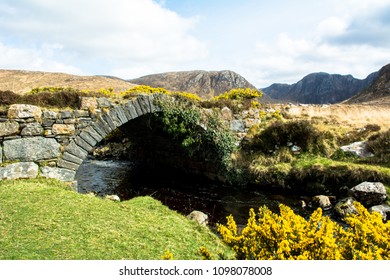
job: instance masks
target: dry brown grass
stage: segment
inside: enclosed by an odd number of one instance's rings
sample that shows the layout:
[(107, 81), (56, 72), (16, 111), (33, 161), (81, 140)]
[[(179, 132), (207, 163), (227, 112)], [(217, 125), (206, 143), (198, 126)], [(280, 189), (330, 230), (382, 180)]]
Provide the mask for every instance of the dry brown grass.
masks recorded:
[(113, 88), (115, 92), (119, 92), (127, 90), (135, 86), (136, 85), (120, 79), (98, 76), (80, 76), (61, 73), (40, 72), (34, 71), (4, 70), (0, 70), (0, 90), (5, 91), (9, 90), (21, 94), (28, 92), (32, 89), (38, 87), (69, 87), (81, 90), (88, 90), (97, 91), (103, 88)]
[(390, 105), (382, 104), (371, 105), (358, 104), (354, 105), (340, 104), (334, 105), (307, 105), (302, 106), (296, 105), (291, 105), (284, 109), (287, 114), (293, 118), (307, 118), (311, 119), (316, 118), (320, 118), (329, 122), (330, 123), (353, 128), (362, 128), (370, 124), (375, 124), (380, 126), (383, 131), (390, 129)]

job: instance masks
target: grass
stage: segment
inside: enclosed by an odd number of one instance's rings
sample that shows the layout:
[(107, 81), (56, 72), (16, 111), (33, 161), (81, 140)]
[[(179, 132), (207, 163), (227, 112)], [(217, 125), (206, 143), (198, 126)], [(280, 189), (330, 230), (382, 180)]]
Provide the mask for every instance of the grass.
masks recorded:
[(58, 181), (43, 179), (34, 180), (0, 181), (0, 259), (15, 259), (64, 260), (71, 259), (94, 260), (141, 259), (145, 260), (158, 259), (168, 250), (173, 253), (175, 259), (200, 259), (198, 251), (201, 246), (205, 246), (215, 253), (229, 254), (229, 250), (222, 244), (218, 237), (206, 227), (198, 225), (166, 207), (159, 202), (150, 197), (140, 197), (119, 203), (79, 194), (72, 191)]

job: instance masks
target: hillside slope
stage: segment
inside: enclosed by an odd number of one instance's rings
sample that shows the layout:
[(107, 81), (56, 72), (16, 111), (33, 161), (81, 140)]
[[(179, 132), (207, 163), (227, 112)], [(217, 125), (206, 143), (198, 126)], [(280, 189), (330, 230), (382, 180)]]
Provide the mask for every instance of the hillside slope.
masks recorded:
[(0, 90), (4, 91), (9, 90), (18, 93), (25, 93), (31, 90), (32, 88), (49, 86), (54, 87), (70, 87), (80, 89), (98, 90), (102, 88), (112, 88), (116, 91), (124, 91), (135, 86), (135, 85), (121, 79), (111, 77), (95, 76), (82, 76), (60, 73), (14, 70), (0, 70)]
[(373, 103), (384, 104), (382, 103), (390, 104), (390, 64), (389, 64), (381, 68), (378, 75), (371, 85), (366, 89), (361, 92), (357, 95), (346, 101), (346, 103)]
[(191, 71), (171, 72), (148, 75), (136, 79), (128, 80), (132, 83), (151, 86), (154, 87), (162, 87), (171, 91), (183, 91), (197, 94), (204, 98), (210, 98), (218, 95), (226, 91), (228, 91), (234, 88), (256, 88), (240, 75), (232, 71), (227, 70), (223, 71), (204, 71), (198, 70), (196, 71)]
[(369, 86), (377, 75), (377, 73), (370, 74), (367, 78), (362, 80), (357, 79), (350, 75), (346, 75), (330, 74), (321, 72), (319, 73), (313, 73), (306, 76), (296, 83), (291, 85), (287, 84), (274, 84), (261, 90), (272, 98), (284, 101), (296, 102), (310, 104), (318, 104), (337, 103), (350, 98)]

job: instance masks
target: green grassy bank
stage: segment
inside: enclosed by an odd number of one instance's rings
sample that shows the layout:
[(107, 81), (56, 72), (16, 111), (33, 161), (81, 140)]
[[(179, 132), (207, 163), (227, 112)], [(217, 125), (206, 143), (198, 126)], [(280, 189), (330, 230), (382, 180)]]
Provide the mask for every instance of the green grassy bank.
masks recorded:
[(70, 190), (60, 182), (53, 180), (35, 179), (37, 180), (0, 181), (0, 259), (94, 259), (107, 259), (111, 260), (124, 259), (159, 259), (168, 250), (173, 253), (175, 259), (200, 259), (198, 251), (201, 246), (205, 246), (214, 253), (229, 254), (229, 250), (221, 242), (208, 228), (198, 225), (164, 206), (159, 202), (150, 197), (139, 197), (125, 202), (115, 202), (76, 193)]

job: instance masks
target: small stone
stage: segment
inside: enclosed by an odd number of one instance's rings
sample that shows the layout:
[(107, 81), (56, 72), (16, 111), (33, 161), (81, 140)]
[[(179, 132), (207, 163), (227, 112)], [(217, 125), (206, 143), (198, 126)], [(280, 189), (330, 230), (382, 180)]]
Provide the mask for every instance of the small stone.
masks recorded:
[(52, 127), (52, 133), (55, 135), (68, 135), (75, 134), (75, 128), (74, 124), (54, 124)]
[(17, 122), (13, 121), (7, 121), (9, 122), (4, 122), (0, 123), (0, 137), (5, 136), (15, 135), (18, 134), (19, 130), (19, 125)]
[(12, 104), (8, 110), (8, 118), (13, 119), (22, 119), (33, 118), (37, 121), (41, 119), (42, 112), (40, 108), (36, 106), (24, 104)]
[(43, 111), (43, 118), (48, 119), (56, 119), (58, 115), (58, 113), (53, 111), (49, 111), (45, 110), (47, 111)]
[(112, 107), (112, 104), (109, 99), (108, 99), (104, 97), (99, 97), (101, 98), (97, 98), (97, 104), (99, 108), (107, 108)]
[(29, 123), (22, 129), (21, 134), (23, 136), (39, 136), (44, 134), (44, 130), (42, 126), (38, 123)]
[(203, 225), (207, 225), (208, 223), (208, 215), (200, 211), (195, 211), (197, 210), (193, 211), (186, 217), (190, 220), (196, 221), (198, 224)]
[(348, 197), (341, 200), (335, 205), (334, 209), (337, 215), (342, 219), (343, 219), (349, 214), (358, 214), (356, 207), (354, 205), (355, 200), (351, 197)]
[(47, 178), (51, 178), (59, 180), (66, 182), (71, 182), (74, 180), (76, 173), (76, 172), (71, 170), (60, 168), (45, 166), (46, 167), (41, 167), (41, 176)]
[(230, 128), (232, 131), (239, 132), (244, 132), (245, 130), (245, 125), (243, 121), (241, 120), (232, 120), (231, 123)]
[(311, 203), (310, 203), (312, 208), (317, 208), (319, 207), (324, 210), (328, 210), (332, 208), (332, 205), (328, 196), (322, 195), (317, 195), (312, 198)]
[(12, 180), (17, 179), (32, 179), (37, 177), (38, 175), (38, 165), (32, 162), (22, 162), (18, 163), (10, 164), (4, 167), (0, 167), (0, 180), (8, 179)]
[(59, 114), (60, 118), (63, 119), (68, 119), (73, 117), (73, 113), (70, 111), (60, 111)]
[(223, 120), (230, 121), (233, 119), (233, 114), (231, 110), (227, 107), (225, 107), (221, 109), (221, 117)]
[(80, 109), (83, 110), (93, 110), (97, 108), (98, 106), (98, 105), (97, 101), (95, 97), (81, 97), (81, 102)]
[(121, 201), (118, 195), (106, 195), (104, 198), (108, 200), (115, 201), (115, 202), (119, 202)]

